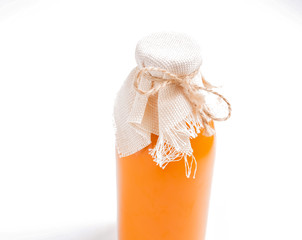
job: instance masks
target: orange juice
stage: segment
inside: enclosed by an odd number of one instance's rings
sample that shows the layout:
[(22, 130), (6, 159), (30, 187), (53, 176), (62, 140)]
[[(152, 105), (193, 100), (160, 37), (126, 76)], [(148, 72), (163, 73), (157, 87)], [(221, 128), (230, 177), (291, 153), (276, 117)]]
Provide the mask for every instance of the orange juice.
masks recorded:
[(206, 227), (211, 183), (215, 153), (215, 135), (207, 137), (201, 133), (195, 139), (191, 139), (191, 143), (197, 163), (197, 170), (195, 179), (186, 177), (184, 162), (183, 160), (176, 162), (169, 163), (164, 170), (157, 166), (149, 154), (148, 150), (156, 145), (157, 136), (152, 135), (152, 143), (147, 147), (130, 156), (121, 158), (117, 156), (118, 210), (118, 232), (119, 240), (204, 240)]

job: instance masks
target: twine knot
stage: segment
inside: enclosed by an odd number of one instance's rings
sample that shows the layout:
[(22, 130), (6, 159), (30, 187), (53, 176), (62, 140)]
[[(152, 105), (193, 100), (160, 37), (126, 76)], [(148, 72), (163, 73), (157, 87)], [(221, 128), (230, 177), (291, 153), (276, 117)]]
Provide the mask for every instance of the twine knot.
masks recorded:
[[(134, 88), (139, 94), (148, 96), (157, 94), (160, 89), (165, 87), (170, 84), (173, 84), (181, 87), (184, 95), (190, 103), (192, 107), (194, 116), (196, 117), (200, 116), (204, 129), (203, 135), (208, 136), (212, 136), (216, 132), (210, 124), (210, 122), (215, 121), (224, 121), (230, 118), (231, 114), (231, 106), (229, 102), (225, 97), (211, 89), (216, 88), (208, 82), (202, 76), (203, 87), (198, 85), (192, 81), (194, 77), (199, 73), (199, 69), (187, 75), (180, 76), (172, 73), (164, 69), (159, 68), (155, 67), (144, 67), (139, 69), (134, 80)], [(216, 95), (219, 99), (225, 102), (228, 108), (228, 112), (227, 116), (223, 117), (216, 117), (209, 109), (205, 100), (205, 96), (202, 91), (212, 94)], [(140, 81), (143, 77), (151, 81), (152, 85), (150, 90), (146, 91), (139, 88)], [(164, 76), (160, 77), (152, 76), (151, 72), (161, 73)]]

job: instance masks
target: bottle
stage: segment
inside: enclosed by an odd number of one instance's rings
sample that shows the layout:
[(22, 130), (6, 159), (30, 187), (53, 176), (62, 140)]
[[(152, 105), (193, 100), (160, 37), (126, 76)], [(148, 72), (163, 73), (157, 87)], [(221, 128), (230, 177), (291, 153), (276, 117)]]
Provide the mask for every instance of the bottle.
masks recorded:
[[(116, 129), (117, 155), (118, 218), (118, 240), (203, 240), (205, 236), (210, 193), (215, 153), (215, 133), (213, 120), (226, 120), (230, 114), (230, 106), (224, 97), (212, 90), (212, 86), (203, 79), (199, 70), (201, 63), (200, 50), (198, 44), (187, 35), (178, 33), (156, 33), (148, 36), (139, 41), (136, 48), (136, 59), (138, 66), (131, 72), (117, 96), (114, 113)], [(229, 115), (224, 118), (216, 118), (207, 106), (205, 94), (212, 94), (225, 100), (229, 110)]]

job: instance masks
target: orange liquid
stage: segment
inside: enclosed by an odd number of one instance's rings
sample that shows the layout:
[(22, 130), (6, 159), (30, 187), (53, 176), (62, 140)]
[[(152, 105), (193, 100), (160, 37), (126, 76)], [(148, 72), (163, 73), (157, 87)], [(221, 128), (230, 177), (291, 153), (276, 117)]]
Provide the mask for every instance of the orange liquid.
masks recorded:
[(192, 170), (191, 177), (187, 178), (185, 174), (185, 166), (183, 161), (169, 163), (164, 170), (157, 166), (148, 152), (148, 149), (154, 147), (158, 136), (152, 136), (152, 144), (138, 152), (130, 156), (122, 158), (117, 157), (118, 208), (118, 230), (119, 240), (203, 240), (205, 236), (209, 200), (215, 152), (215, 137), (206, 137), (201, 134), (190, 142), (194, 151), (194, 155), (197, 161), (197, 170), (195, 180), (192, 176), (195, 169)]

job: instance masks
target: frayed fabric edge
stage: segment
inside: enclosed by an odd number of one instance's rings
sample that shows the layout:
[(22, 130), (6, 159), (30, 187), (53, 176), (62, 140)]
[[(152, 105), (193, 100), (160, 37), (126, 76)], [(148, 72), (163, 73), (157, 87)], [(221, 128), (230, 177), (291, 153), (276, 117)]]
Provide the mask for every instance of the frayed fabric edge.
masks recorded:
[[(187, 137), (191, 139), (196, 137), (201, 131), (204, 127), (200, 118), (192, 115), (189, 115), (182, 121), (177, 124), (172, 128), (167, 130), (164, 132), (159, 134), (159, 137), (156, 144), (154, 148), (149, 149), (149, 153), (157, 164), (163, 169), (171, 162), (179, 161), (183, 159), (185, 164), (185, 169), (186, 177), (190, 178), (193, 170), (193, 178), (195, 178), (197, 169), (197, 162), (193, 154), (193, 150), (190, 143), (186, 143), (181, 140), (180, 135)], [(188, 152), (180, 151), (181, 145), (190, 144), (187, 148)], [(191, 161), (188, 160), (191, 158)]]
[[(188, 137), (191, 139), (197, 137), (200, 132), (201, 134), (201, 129), (204, 129), (201, 118), (199, 116), (197, 117), (191, 114), (172, 128), (167, 130), (163, 133), (159, 133), (159, 136), (156, 144), (154, 148), (149, 148), (149, 153), (152, 157), (154, 162), (163, 169), (171, 162), (174, 162), (184, 160), (186, 178), (190, 178), (193, 172), (193, 178), (194, 180), (196, 175), (197, 169), (197, 163), (196, 159), (193, 154), (193, 150), (190, 144), (187, 152), (180, 151), (181, 147), (179, 146), (184, 143), (179, 136), (180, 135)], [(130, 152), (121, 152), (117, 147), (119, 157), (126, 157), (148, 146), (151, 142), (145, 143)]]

